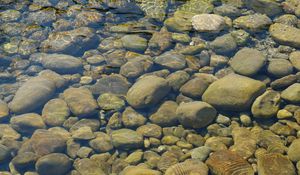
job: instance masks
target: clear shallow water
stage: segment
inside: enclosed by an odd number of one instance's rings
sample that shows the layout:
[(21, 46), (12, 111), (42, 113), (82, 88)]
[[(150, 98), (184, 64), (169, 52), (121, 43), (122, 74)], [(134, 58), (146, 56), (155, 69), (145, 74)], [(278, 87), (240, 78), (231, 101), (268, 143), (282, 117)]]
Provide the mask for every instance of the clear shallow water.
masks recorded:
[(299, 85), (300, 55), (298, 50), (300, 46), (299, 31), (299, 5), (290, 1), (263, 1), (259, 0), (239, 1), (222, 1), (136, 0), (70, 1), (44, 0), (24, 1), (0, 0), (0, 174), (33, 174), (50, 175), (77, 174), (86, 175), (119, 174), (128, 175), (153, 174), (182, 175), (192, 173), (203, 175), (210, 174), (233, 174), (240, 171), (246, 174), (284, 174), (283, 168), (289, 174), (297, 174), (300, 154), (297, 150), (300, 144), (298, 139), (300, 108)]

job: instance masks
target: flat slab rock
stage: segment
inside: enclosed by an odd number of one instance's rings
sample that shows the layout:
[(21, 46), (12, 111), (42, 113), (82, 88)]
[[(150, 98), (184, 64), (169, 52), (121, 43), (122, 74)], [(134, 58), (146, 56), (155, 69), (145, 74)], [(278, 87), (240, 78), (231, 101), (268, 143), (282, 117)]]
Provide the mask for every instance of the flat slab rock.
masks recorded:
[(213, 153), (206, 162), (210, 170), (213, 174), (224, 175), (242, 174), (245, 175), (254, 175), (254, 171), (249, 163), (240, 156), (237, 154), (231, 151), (227, 150), (221, 150), (223, 151), (218, 151)]

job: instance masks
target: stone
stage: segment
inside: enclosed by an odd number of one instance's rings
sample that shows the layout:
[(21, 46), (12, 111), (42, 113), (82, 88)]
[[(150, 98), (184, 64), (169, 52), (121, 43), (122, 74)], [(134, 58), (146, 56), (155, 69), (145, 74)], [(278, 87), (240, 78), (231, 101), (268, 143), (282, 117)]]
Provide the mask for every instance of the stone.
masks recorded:
[(166, 80), (162, 78), (155, 76), (146, 76), (137, 81), (128, 91), (126, 98), (128, 103), (133, 107), (138, 109), (143, 108), (145, 108), (156, 104), (163, 98), (167, 95), (170, 90), (170, 88)]
[(150, 1), (141, 0), (140, 8), (144, 11), (146, 17), (151, 19), (151, 18), (155, 20), (160, 22), (163, 21), (166, 15), (166, 11), (168, 6), (168, 2), (164, 1), (154, 1), (150, 2)]
[(122, 121), (125, 127), (132, 128), (136, 128), (145, 124), (147, 120), (144, 116), (136, 111), (132, 108), (130, 107), (128, 107), (123, 111), (122, 116)]
[(113, 94), (105, 93), (103, 94), (101, 94), (97, 100), (99, 107), (104, 110), (118, 110), (122, 109), (125, 105), (125, 101), (119, 97)]
[(271, 23), (272, 25), (272, 21), (268, 16), (261, 14), (254, 14), (252, 15), (248, 15), (239, 17), (233, 21), (233, 24), (238, 28), (240, 28), (250, 32), (260, 32), (268, 28)]
[(269, 74), (275, 77), (279, 77), (280, 78), (289, 75), (293, 73), (293, 67), (291, 63), (287, 60), (283, 59), (272, 59), (267, 66), (267, 70)]
[(299, 72), (300, 70), (300, 51), (294, 51), (296, 52), (292, 52), (289, 57), (289, 59), (294, 68), (296, 68)]
[(8, 160), (6, 159), (9, 159), (11, 155), (10, 154), (10, 149), (7, 147), (1, 144), (0, 145), (0, 163), (4, 163)]
[(161, 172), (154, 170), (149, 169), (141, 166), (129, 166), (125, 168), (120, 174), (121, 175), (142, 175), (140, 174), (147, 175), (161, 175)]
[(21, 136), (17, 131), (13, 129), (10, 125), (6, 124), (0, 124), (0, 134), (1, 132), (0, 137), (2, 139), (9, 139), (18, 140)]
[(161, 137), (162, 133), (162, 129), (159, 125), (153, 124), (148, 124), (146, 125), (145, 125), (138, 127), (136, 131), (141, 135), (143, 135), (145, 137), (152, 137), (160, 139), (159, 138)]
[(84, 159), (77, 159), (74, 163), (73, 165), (76, 170), (81, 174), (88, 175), (106, 175), (102, 169), (98, 166), (96, 162), (92, 160), (87, 158), (82, 158)]
[(101, 132), (97, 132), (96, 134), (95, 132), (96, 138), (89, 141), (89, 144), (91, 148), (97, 152), (102, 153), (104, 153), (112, 150), (113, 148), (113, 147), (110, 136), (105, 133)]
[(53, 70), (54, 71), (60, 74), (69, 74), (76, 73), (81, 71), (83, 66), (82, 62), (77, 58), (73, 56), (69, 55), (61, 54), (43, 54), (41, 60), (41, 64), (47, 69)]
[(34, 167), (36, 160), (37, 162), (38, 157), (35, 153), (29, 152), (24, 152), (26, 153), (22, 153), (17, 155), (12, 159), (12, 163), (17, 170), (21, 170), (21, 171), (25, 169), (29, 169), (33, 167)]
[(160, 126), (173, 126), (177, 124), (178, 122), (178, 120), (176, 114), (176, 110), (178, 106), (178, 105), (176, 102), (172, 101), (164, 101), (166, 102), (162, 103), (155, 113), (152, 114), (149, 118), (151, 122)]
[(52, 99), (46, 103), (42, 111), (42, 117), (45, 123), (50, 126), (62, 126), (65, 121), (69, 116), (70, 115), (70, 111), (65, 101), (61, 99)]
[(252, 113), (254, 117), (259, 118), (269, 118), (274, 117), (279, 109), (280, 101), (280, 93), (273, 90), (267, 90), (265, 93), (260, 96), (256, 98), (252, 105), (251, 110)]
[(194, 14), (200, 14), (205, 13), (203, 14), (208, 14), (212, 12), (214, 7), (212, 3), (213, 2), (211, 2), (207, 0), (192, 0), (187, 2), (178, 8), (177, 12), (188, 12)]
[(55, 85), (53, 82), (41, 77), (35, 77), (25, 82), (18, 90), (15, 95), (13, 99), (9, 104), (9, 107), (13, 113), (19, 114), (33, 111), (44, 105), (54, 94), (56, 89)]
[(206, 80), (201, 78), (196, 77), (188, 81), (181, 87), (179, 91), (184, 95), (188, 97), (196, 99), (200, 99), (205, 91), (209, 86), (211, 82), (207, 81)]
[(205, 163), (207, 164), (211, 172), (215, 174), (229, 175), (233, 174), (237, 174), (254, 175), (254, 172), (251, 165), (239, 155), (231, 151), (227, 150), (223, 150), (215, 152), (208, 158), (208, 159)]
[(9, 115), (9, 108), (6, 102), (5, 102), (1, 100), (0, 101), (0, 121), (2, 121), (8, 119)]
[(239, 50), (230, 61), (229, 63), (230, 65), (236, 73), (247, 76), (251, 76), (257, 74), (261, 69), (264, 65), (266, 61), (266, 57), (259, 51), (255, 49), (248, 48), (244, 48), (240, 50)]
[(64, 77), (57, 73), (53, 71), (46, 69), (48, 70), (44, 70), (39, 73), (39, 76), (54, 82), (56, 86), (56, 88), (60, 89), (61, 88), (65, 87), (67, 85), (67, 81)]
[(136, 78), (140, 76), (149, 71), (152, 67), (153, 63), (150, 57), (144, 56), (140, 56), (133, 58), (129, 60), (124, 64), (120, 67), (120, 74), (128, 78)]
[(149, 54), (151, 56), (157, 56), (164, 52), (165, 51), (169, 49), (173, 46), (172, 37), (172, 33), (168, 31), (166, 27), (162, 27), (161, 30), (153, 33), (151, 38), (149, 41), (147, 51), (146, 49), (145, 54)]
[[(264, 83), (247, 77), (235, 74), (230, 74), (212, 83), (205, 92), (202, 97), (202, 100), (210, 104), (218, 109), (225, 110), (240, 111), (244, 110), (249, 109), (254, 100), (265, 91), (266, 87)], [(235, 82), (234, 84), (231, 82)]]
[(235, 40), (232, 36), (231, 34), (226, 34), (218, 37), (210, 43), (210, 48), (211, 46), (212, 50), (218, 54), (226, 54), (232, 52), (237, 48), (237, 44)]
[(300, 48), (300, 36), (296, 34), (300, 33), (300, 29), (283, 24), (277, 23), (276, 23), (272, 25), (271, 25), (269, 29), (270, 34), (273, 39), (280, 44), (286, 45), (297, 48)]
[[(98, 129), (99, 131), (100, 123), (99, 119), (82, 119), (78, 121), (78, 118), (72, 118), (75, 119), (74, 123), (71, 123), (71, 126), (67, 128), (70, 128), (70, 132), (74, 131), (82, 127), (86, 127), (86, 126), (90, 127), (93, 132), (96, 132)], [(72, 117), (68, 118), (71, 119), (71, 118)]]
[(143, 145), (143, 136), (138, 133), (135, 131), (128, 129), (118, 129), (120, 130), (116, 130), (111, 133), (112, 143), (116, 148), (128, 150), (131, 149), (141, 148)]
[(79, 117), (86, 117), (94, 115), (97, 111), (98, 105), (97, 106), (97, 101), (94, 99), (92, 94), (91, 91), (85, 88), (67, 88), (63, 93), (64, 100), (65, 100), (69, 107), (71, 112), (75, 115)]
[(277, 79), (272, 82), (271, 81), (270, 87), (271, 85), (272, 89), (277, 90), (281, 90), (288, 87), (289, 86), (297, 82), (297, 75), (295, 75), (291, 74), (293, 75), (288, 75), (281, 78)]
[(279, 153), (267, 153), (269, 154), (264, 154), (258, 157), (258, 173), (261, 175), (277, 174), (280, 175), (295, 175), (297, 174), (294, 166), (287, 156), (285, 156)]
[(191, 158), (193, 159), (197, 159), (203, 162), (206, 160), (211, 152), (211, 149), (209, 147), (205, 146), (200, 146), (202, 147), (194, 148), (191, 152)]
[(178, 142), (180, 139), (178, 137), (171, 135), (166, 135), (161, 139), (161, 143), (165, 145), (175, 145), (177, 141)]
[(47, 127), (46, 126), (41, 116), (35, 113), (28, 113), (26, 114), (18, 115), (11, 118), (10, 121), (11, 126), (17, 131), (21, 133), (28, 134), (32, 134), (35, 130), (39, 129), (43, 129)]
[(300, 139), (295, 139), (291, 144), (288, 149), (288, 150), (287, 154), (289, 159), (294, 162), (298, 162), (300, 159), (300, 152), (299, 148), (300, 144)]
[(39, 129), (34, 132), (31, 138), (24, 143), (23, 144), (18, 153), (33, 152), (37, 154), (39, 156), (47, 155), (48, 154), (58, 152), (56, 153), (62, 152), (65, 150), (66, 146), (66, 140), (60, 135), (43, 129)]
[(214, 8), (214, 14), (219, 14), (217, 15), (225, 16), (233, 18), (237, 17), (241, 15), (241, 13), (239, 9), (233, 5), (229, 4), (221, 4), (223, 5)]
[(180, 123), (185, 127), (193, 128), (196, 129), (204, 127), (208, 125), (213, 122), (217, 115), (217, 112), (214, 107), (207, 103), (199, 101), (193, 101), (195, 102), (181, 103), (176, 110), (176, 114)]
[(111, 93), (117, 95), (121, 95), (125, 96), (130, 86), (130, 84), (127, 80), (127, 79), (120, 75), (116, 74), (115, 75), (111, 75), (100, 78), (96, 83), (89, 88), (94, 95), (99, 95), (105, 93)]
[(190, 77), (188, 73), (184, 71), (178, 70), (180, 71), (177, 71), (167, 76), (166, 80), (168, 81), (169, 86), (171, 86), (171, 87), (174, 91), (178, 91), (183, 84), (187, 81), (188, 81)]
[(178, 164), (173, 165), (166, 170), (165, 175), (184, 174), (191, 174), (208, 175), (208, 169), (207, 165), (205, 165), (202, 161), (190, 159), (180, 163), (176, 163)]
[(143, 158), (143, 154), (145, 154), (141, 151), (136, 151), (134, 152), (127, 156), (128, 157), (124, 160), (131, 165), (135, 165), (141, 162)]
[(282, 98), (287, 101), (293, 103), (299, 103), (300, 101), (300, 83), (296, 83), (292, 85), (287, 88), (281, 92), (281, 98)]
[(184, 55), (181, 54), (174, 51), (168, 51), (160, 55), (154, 59), (154, 62), (159, 65), (170, 70), (178, 70), (183, 69), (186, 65), (186, 61)]
[(91, 128), (92, 127), (85, 126), (78, 128), (78, 129), (71, 132), (72, 136), (73, 139), (78, 140), (90, 140), (94, 138), (95, 138), (95, 136)]
[(192, 24), (194, 29), (199, 32), (204, 32), (217, 33), (224, 29), (224, 28), (226, 25), (224, 17), (214, 14), (200, 14), (192, 17)]
[(89, 50), (90, 48), (94, 48), (98, 41), (95, 37), (95, 33), (93, 29), (91, 28), (85, 27), (81, 27), (72, 30), (52, 32), (48, 37), (48, 38), (41, 43), (41, 50), (44, 52), (57, 53), (61, 53), (73, 55), (78, 55), (85, 51), (85, 50)]
[(283, 10), (281, 4), (279, 2), (272, 0), (246, 0), (245, 3), (248, 8), (250, 8), (259, 13), (265, 14), (269, 16), (275, 16), (282, 13)]
[(232, 134), (234, 143), (235, 144), (230, 147), (230, 150), (236, 153), (241, 156), (245, 159), (247, 159), (254, 155), (256, 149), (257, 141), (255, 134), (246, 128), (244, 127), (234, 127), (232, 130)]
[(64, 154), (58, 153), (53, 153), (44, 156), (38, 159), (35, 166), (36, 166), (36, 169), (39, 174), (40, 175), (50, 175), (54, 174), (59, 175), (63, 175), (67, 173), (68, 173), (72, 166), (72, 163), (69, 157)]
[(286, 109), (282, 109), (278, 111), (277, 114), (277, 118), (280, 119), (285, 119), (293, 117), (293, 114), (287, 110)]
[(86, 11), (82, 10), (84, 11), (79, 11), (81, 12), (77, 14), (74, 20), (74, 23), (76, 27), (89, 26), (93, 27), (97, 27), (101, 25), (104, 20), (104, 16), (100, 12), (94, 11)]
[(124, 47), (128, 50), (142, 53), (147, 49), (147, 39), (141, 37), (137, 35), (126, 35), (121, 38), (121, 39), (123, 46)]

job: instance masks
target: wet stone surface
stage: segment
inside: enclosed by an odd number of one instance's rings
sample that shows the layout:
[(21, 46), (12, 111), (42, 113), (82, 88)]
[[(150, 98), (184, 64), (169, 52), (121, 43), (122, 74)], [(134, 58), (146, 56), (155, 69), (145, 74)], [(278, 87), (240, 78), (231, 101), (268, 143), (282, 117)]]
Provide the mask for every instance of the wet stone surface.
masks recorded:
[(300, 68), (300, 2), (296, 0), (101, 0), (0, 0), (0, 175), (183, 175), (293, 175), (300, 174)]

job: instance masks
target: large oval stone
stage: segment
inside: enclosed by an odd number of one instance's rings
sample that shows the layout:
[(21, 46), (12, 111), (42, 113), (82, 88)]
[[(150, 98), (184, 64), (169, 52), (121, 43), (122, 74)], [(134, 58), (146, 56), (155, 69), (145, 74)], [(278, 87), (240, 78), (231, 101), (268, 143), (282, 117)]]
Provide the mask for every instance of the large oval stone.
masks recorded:
[(254, 100), (265, 91), (266, 87), (264, 83), (247, 77), (235, 74), (230, 74), (212, 83), (205, 92), (202, 97), (203, 101), (204, 101), (219, 109), (224, 110), (241, 111), (249, 109)]
[(98, 107), (97, 102), (93, 97), (92, 92), (85, 88), (70, 88), (66, 90), (65, 90), (63, 94), (64, 98), (70, 109), (72, 113), (79, 117), (85, 117), (90, 116), (96, 113)]
[(210, 124), (215, 118), (217, 114), (217, 111), (210, 105), (204, 102), (198, 101), (192, 101), (194, 102), (182, 103), (180, 104), (176, 111), (176, 115), (177, 115), (179, 121), (183, 126), (191, 128), (195, 128), (195, 129), (204, 127)]
[(127, 94), (127, 102), (132, 106), (135, 108), (143, 108), (151, 106), (156, 104), (163, 98), (167, 95), (170, 90), (170, 88), (166, 80), (162, 78), (155, 76), (146, 76), (137, 81), (129, 90)]
[(31, 112), (42, 106), (52, 97), (55, 92), (56, 88), (55, 84), (53, 82), (41, 77), (36, 77), (29, 80), (22, 85), (18, 90), (11, 103), (9, 103), (9, 107), (11, 111), (18, 114), (23, 113)]
[(43, 121), (41, 116), (35, 113), (26, 113), (28, 114), (24, 114), (12, 117), (10, 121), (11, 126), (17, 131), (21, 133), (30, 134), (34, 132), (34, 131), (38, 129), (43, 129), (47, 127)]
[(40, 175), (54, 175), (52, 174), (59, 175), (63, 175), (67, 173), (70, 169), (72, 165), (72, 163), (68, 156), (64, 155), (66, 154), (57, 153), (53, 153), (44, 156), (38, 159), (38, 160), (36, 163), (36, 169), (39, 174)]
[(120, 129), (112, 132), (111, 136), (113, 145), (117, 148), (124, 149), (130, 149), (139, 148), (143, 146), (143, 136), (139, 134), (135, 131), (128, 129)]
[(77, 58), (69, 55), (61, 54), (45, 54), (41, 59), (41, 61), (42, 65), (46, 68), (54, 71), (58, 73), (67, 74), (75, 73), (81, 71), (83, 65), (81, 61)]

